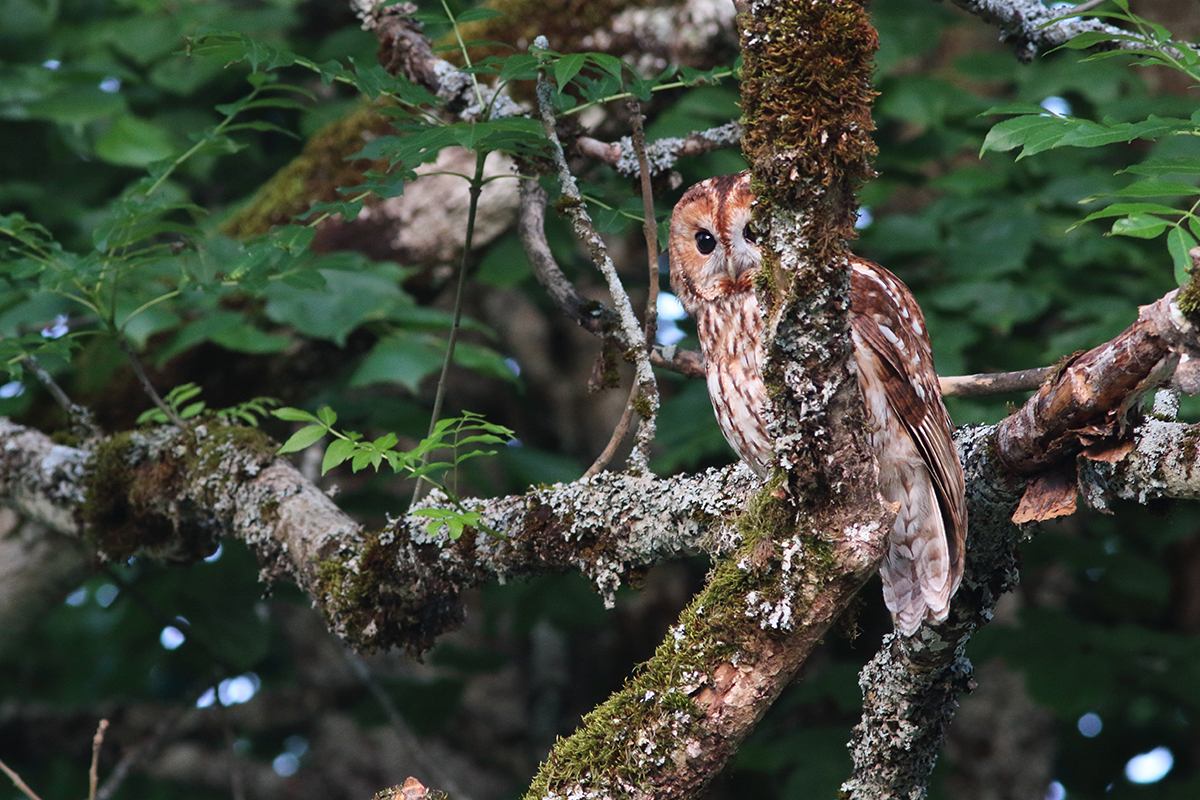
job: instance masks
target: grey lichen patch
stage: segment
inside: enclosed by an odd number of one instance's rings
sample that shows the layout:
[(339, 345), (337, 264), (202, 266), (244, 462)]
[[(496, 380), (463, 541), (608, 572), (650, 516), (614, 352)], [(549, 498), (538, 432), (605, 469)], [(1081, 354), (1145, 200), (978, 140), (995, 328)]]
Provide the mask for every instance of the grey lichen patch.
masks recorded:
[(1116, 463), (1086, 461), (1080, 472), (1080, 485), (1089, 504), (1101, 510), (1107, 509), (1111, 497), (1133, 500), (1142, 504), (1157, 497), (1188, 498), (1200, 497), (1200, 427), (1150, 418), (1143, 421), (1135, 432), (1134, 450)]
[[(741, 536), (728, 529), (724, 521), (739, 509), (745, 492), (756, 480), (742, 467), (732, 471), (712, 470), (689, 479), (657, 479), (650, 476), (604, 473), (593, 478), (541, 488), (533, 494), (525, 526), (517, 535), (522, 542), (534, 540), (540, 550), (559, 546), (570, 549), (585, 574), (589, 575), (608, 604), (632, 564), (645, 565), (649, 554), (661, 554), (662, 558), (677, 557), (680, 553), (697, 552), (702, 542), (718, 550), (728, 550)], [(558, 537), (558, 542), (546, 541), (547, 535)], [(545, 534), (548, 526), (561, 533)], [(535, 524), (542, 518), (548, 525)]]
[[(664, 138), (648, 143), (646, 147), (646, 153), (651, 175), (657, 175), (673, 169), (679, 157), (679, 152), (685, 141), (681, 138)], [(743, 132), (740, 122), (733, 122), (692, 135), (693, 139), (707, 143), (712, 146), (735, 146), (740, 140)], [(614, 167), (618, 172), (629, 177), (637, 177), (640, 173), (639, 161), (632, 143), (632, 137), (626, 136), (619, 140), (621, 156)]]

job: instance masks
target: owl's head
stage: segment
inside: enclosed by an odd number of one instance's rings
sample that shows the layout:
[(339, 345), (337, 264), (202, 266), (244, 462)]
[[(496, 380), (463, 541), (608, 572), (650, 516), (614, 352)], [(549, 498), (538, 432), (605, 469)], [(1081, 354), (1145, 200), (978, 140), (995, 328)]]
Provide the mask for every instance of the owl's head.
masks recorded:
[(761, 254), (751, 222), (751, 207), (754, 197), (750, 189), (750, 174), (744, 173), (714, 177), (692, 186), (674, 208), (669, 235), (670, 278), (673, 289), (686, 310), (694, 316), (706, 304), (714, 300), (754, 290), (751, 281), (760, 264)]

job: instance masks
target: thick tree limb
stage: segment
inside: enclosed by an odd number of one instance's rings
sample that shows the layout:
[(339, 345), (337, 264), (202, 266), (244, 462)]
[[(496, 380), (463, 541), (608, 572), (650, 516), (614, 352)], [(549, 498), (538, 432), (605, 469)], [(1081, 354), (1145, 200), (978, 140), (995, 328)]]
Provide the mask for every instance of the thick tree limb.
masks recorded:
[(993, 454), (995, 425), (960, 430), (956, 437), (966, 476), (969, 525), (966, 570), (946, 623), (933, 628), (923, 627), (916, 636), (905, 640), (892, 634), (859, 676), (864, 698), (863, 716), (850, 743), (855, 773), (841, 788), (852, 800), (886, 800), (922, 797), (959, 697), (970, 685), (972, 666), (963, 654), (971, 635), (990, 619), (997, 599), (1017, 582), (1016, 546), (1020, 536), (1010, 517), (1019, 497), (1017, 484), (996, 462)]
[(250, 545), (262, 563), (264, 579), (291, 578), (311, 595), (336, 633), (361, 650), (397, 645), (420, 651), (461, 618), (458, 592), (486, 581), (553, 572), (583, 570), (609, 599), (626, 572), (705, 547), (723, 552), (733, 543), (719, 522), (738, 508), (754, 480), (744, 468), (664, 480), (607, 474), (585, 481), (533, 490), (527, 495), (478, 502), (485, 525), (506, 539), (471, 533), (454, 542), (426, 533), (427, 518), (411, 516), (395, 520), (385, 531), (365, 531), (286, 461), (273, 457), (272, 448), (256, 430), (205, 426), (119, 435), (100, 443), (95, 453), (54, 445), (47, 436), (0, 418), (0, 503), (62, 534), (87, 538), (98, 553), (121, 559), (138, 552), (158, 558), (191, 559), (211, 552), (219, 536), (236, 536)]
[(1137, 321), (1114, 340), (1070, 359), (1019, 411), (998, 424), (997, 439), (1002, 465), (1016, 473), (1030, 475), (1059, 463), (1088, 446), (1102, 447), (1125, 433), (1128, 412), (1135, 407), (1145, 392), (1170, 380), (1181, 352), (1194, 352), (1198, 343), (1195, 327), (1180, 310), (1175, 291), (1142, 308)]
[(24, 631), (39, 621), (44, 614), (60, 604), (65, 596), (79, 585), (87, 575), (93, 552), (79, 539), (57, 533), (33, 521), (21, 520), (10, 509), (0, 509), (0, 653), (7, 651)]

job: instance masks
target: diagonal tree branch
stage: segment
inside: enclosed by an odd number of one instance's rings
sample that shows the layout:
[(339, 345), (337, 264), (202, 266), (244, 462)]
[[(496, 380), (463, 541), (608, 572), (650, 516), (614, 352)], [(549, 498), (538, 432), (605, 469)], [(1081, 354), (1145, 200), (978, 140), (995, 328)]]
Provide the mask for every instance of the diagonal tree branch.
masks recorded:
[[(1060, 46), (1079, 34), (1087, 32), (1100, 32), (1117, 36), (1126, 35), (1128, 31), (1092, 18), (1072, 16), (1070, 7), (1050, 7), (1037, 0), (951, 0), (954, 4), (989, 24), (1000, 28), (1002, 40), (1011, 44), (1018, 59), (1023, 63), (1030, 63), (1035, 56)], [(1134, 43), (1112, 40), (1105, 49), (1123, 49), (1137, 47)]]

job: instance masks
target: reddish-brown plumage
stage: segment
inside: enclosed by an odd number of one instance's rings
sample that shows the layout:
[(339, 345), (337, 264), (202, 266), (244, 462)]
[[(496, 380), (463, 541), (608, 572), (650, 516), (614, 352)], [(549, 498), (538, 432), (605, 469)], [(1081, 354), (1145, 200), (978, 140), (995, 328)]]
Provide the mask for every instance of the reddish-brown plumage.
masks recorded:
[[(952, 424), (942, 403), (922, 313), (903, 282), (878, 265), (856, 258), (852, 260), (850, 320), (858, 382), (870, 428), (870, 441), (879, 462), (880, 491), (884, 498), (897, 505), (898, 511), (881, 571), (886, 602), (898, 630), (911, 635), (924, 619), (943, 621), (963, 570), (966, 521), (963, 474), (952, 439)], [(683, 305), (695, 319), (705, 358), (706, 377), (717, 420), (727, 440), (756, 473), (765, 477), (775, 463), (773, 444), (767, 432), (768, 400), (762, 376), (763, 322), (752, 283), (761, 259), (751, 223), (748, 174), (717, 177), (693, 186), (677, 204), (672, 218), (669, 246), (672, 286)]]

